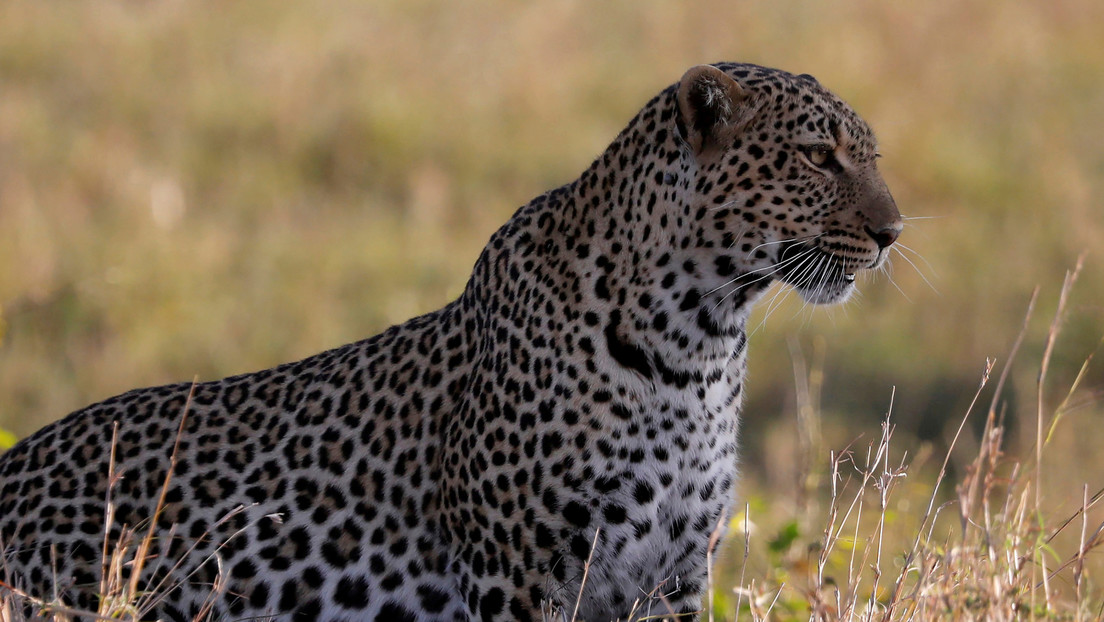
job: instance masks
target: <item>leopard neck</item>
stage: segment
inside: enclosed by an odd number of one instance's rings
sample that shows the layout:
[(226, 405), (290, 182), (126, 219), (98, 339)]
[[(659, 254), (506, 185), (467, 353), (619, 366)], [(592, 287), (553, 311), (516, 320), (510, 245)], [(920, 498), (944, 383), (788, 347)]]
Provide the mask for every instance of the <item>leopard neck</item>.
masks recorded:
[[(501, 312), (501, 301), (545, 289), (545, 305), (533, 310), (521, 304), (510, 310), (515, 326), (532, 323), (531, 314), (547, 316), (538, 333), (541, 340), (558, 336), (579, 343), (581, 348), (604, 348), (619, 365), (644, 376), (682, 375), (726, 365), (741, 354), (746, 344), (745, 324), (753, 304), (771, 282), (759, 277), (753, 266), (740, 266), (731, 255), (718, 255), (717, 249), (688, 243), (698, 208), (690, 201), (697, 171), (685, 163), (686, 156), (671, 121), (672, 93), (664, 92), (645, 108), (578, 180), (539, 197), (519, 210), (492, 238), (479, 261), (467, 295), (482, 300), (493, 316)], [(492, 328), (506, 318), (494, 318), (487, 326)], [(632, 151), (640, 157), (620, 157)], [(672, 130), (656, 129), (666, 123)]]

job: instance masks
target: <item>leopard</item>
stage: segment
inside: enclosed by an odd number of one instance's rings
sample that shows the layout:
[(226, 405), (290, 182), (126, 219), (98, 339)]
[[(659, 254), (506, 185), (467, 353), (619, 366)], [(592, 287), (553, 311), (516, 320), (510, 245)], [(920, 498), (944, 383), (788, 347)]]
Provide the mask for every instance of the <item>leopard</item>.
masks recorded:
[[(850, 106), (810, 76), (740, 62), (697, 65), (651, 99), (577, 179), (532, 199), (492, 234), (456, 300), (369, 338), (271, 369), (221, 379), (134, 390), (77, 411), (24, 439), (0, 457), (0, 567), (9, 590), (83, 611), (102, 606), (105, 573), (137, 588), (142, 618), (184, 621), (205, 613), (214, 619), (432, 621), (694, 620), (702, 614), (710, 564), (734, 514), (750, 313), (772, 284), (797, 292), (807, 305), (841, 304), (857, 290), (856, 276), (883, 269), (902, 228), (902, 217), (878, 168), (879, 148), (871, 128)], [(129, 534), (133, 558), (109, 569), (104, 553)]]

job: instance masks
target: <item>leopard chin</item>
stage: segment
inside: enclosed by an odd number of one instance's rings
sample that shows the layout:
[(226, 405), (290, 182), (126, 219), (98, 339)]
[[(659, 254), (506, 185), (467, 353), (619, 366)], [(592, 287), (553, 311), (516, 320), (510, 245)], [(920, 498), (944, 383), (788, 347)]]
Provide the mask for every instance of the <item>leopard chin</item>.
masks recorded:
[(834, 277), (826, 278), (818, 282), (806, 283), (794, 286), (804, 301), (811, 304), (822, 305), (840, 304), (846, 301), (853, 295), (857, 288), (855, 284), (855, 273), (849, 273)]

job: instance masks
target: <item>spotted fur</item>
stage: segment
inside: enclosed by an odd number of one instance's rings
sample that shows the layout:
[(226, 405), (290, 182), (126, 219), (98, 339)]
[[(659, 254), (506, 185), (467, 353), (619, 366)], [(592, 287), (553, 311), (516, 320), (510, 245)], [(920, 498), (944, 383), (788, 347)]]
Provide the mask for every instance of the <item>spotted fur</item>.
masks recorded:
[[(0, 457), (0, 539), (10, 583), (43, 597), (58, 593), (79, 607), (95, 605), (109, 491), (114, 511), (113, 539), (124, 524), (144, 534), (155, 512), (175, 443), (179, 444), (143, 585), (159, 587), (152, 614), (180, 621), (199, 611), (221, 567), (227, 588), (213, 606), (226, 619), (433, 621), (528, 620), (574, 611), (585, 559), (593, 556), (577, 618), (593, 622), (699, 612), (705, 583), (707, 547), (732, 512), (749, 309), (773, 280), (787, 281), (812, 303), (836, 303), (851, 294), (855, 272), (879, 266), (901, 228), (898, 212), (876, 169), (876, 145), (870, 129), (848, 106), (811, 78), (751, 65), (697, 66), (649, 102), (579, 179), (533, 199), (492, 235), (459, 299), (371, 338), (272, 369), (211, 382), (135, 390), (81, 410), (33, 435)], [(116, 426), (114, 484), (109, 479), (113, 432)]]

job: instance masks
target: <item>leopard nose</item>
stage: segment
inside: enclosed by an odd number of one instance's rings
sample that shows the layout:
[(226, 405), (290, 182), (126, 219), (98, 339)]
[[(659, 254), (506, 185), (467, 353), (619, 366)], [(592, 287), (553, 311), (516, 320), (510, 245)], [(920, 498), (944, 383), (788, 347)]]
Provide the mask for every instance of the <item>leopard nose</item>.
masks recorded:
[(894, 224), (875, 230), (868, 225), (865, 226), (865, 229), (868, 234), (876, 243), (881, 250), (893, 244), (898, 238), (903, 227), (899, 222)]

